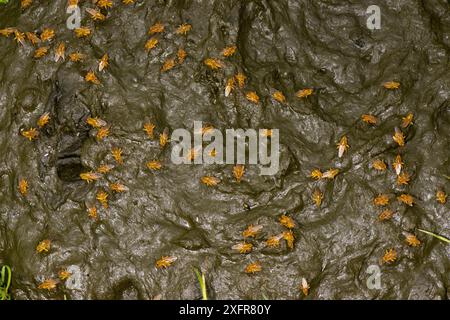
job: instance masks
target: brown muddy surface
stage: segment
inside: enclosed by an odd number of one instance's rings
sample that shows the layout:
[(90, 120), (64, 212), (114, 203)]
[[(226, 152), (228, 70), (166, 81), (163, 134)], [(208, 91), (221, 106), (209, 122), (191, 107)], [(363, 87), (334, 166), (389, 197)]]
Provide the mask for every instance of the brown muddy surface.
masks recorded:
[[(0, 37), (0, 263), (10, 265), (13, 271), (12, 294), (14, 299), (100, 299), (197, 299), (202, 296), (192, 267), (200, 268), (205, 274), (211, 299), (305, 299), (298, 287), (304, 277), (311, 286), (308, 299), (448, 299), (450, 282), (450, 245), (417, 231), (417, 227), (450, 237), (449, 205), (435, 201), (438, 189), (450, 193), (450, 64), (450, 4), (445, 0), (355, 1), (322, 0), (238, 1), (141, 1), (126, 5), (114, 0), (112, 9), (102, 10), (107, 20), (93, 22), (85, 10), (96, 6), (90, 1), (80, 1), (83, 25), (93, 29), (92, 36), (79, 40), (67, 26), (66, 1), (35, 1), (23, 11), (18, 0), (0, 6), (0, 29), (14, 27), (24, 32), (53, 28), (57, 34), (52, 41), (37, 46), (49, 46), (49, 53), (41, 59), (33, 58), (35, 47), (27, 40), (24, 45), (17, 44), (13, 35)], [(158, 139), (150, 140), (142, 129), (145, 122), (154, 122), (156, 136), (165, 129), (193, 128), (193, 121), (202, 121), (222, 130), (229, 128), (280, 128), (281, 158), (279, 172), (273, 176), (260, 176), (258, 165), (249, 165), (240, 184), (232, 176), (233, 165), (172, 165), (169, 148), (160, 149)], [(294, 249), (289, 249), (283, 240), (278, 248), (266, 248), (265, 239), (286, 230), (277, 221), (284, 212), (296, 222)], [(263, 226), (250, 253), (242, 255), (230, 248), (242, 240), (242, 231), (250, 224)], [(88, 116), (103, 118), (111, 127), (109, 137), (98, 143), (95, 130), (85, 123)], [(159, 21), (166, 25), (156, 48), (147, 53), (144, 48), (149, 27)], [(96, 182), (88, 184), (79, 178), (80, 173), (96, 169), (102, 164), (114, 164), (115, 168)], [(381, 29), (372, 31), (366, 28), (366, 8), (373, 3), (381, 6)], [(386, 222), (377, 220), (382, 208), (374, 206), (373, 199), (380, 193), (388, 194), (393, 217)], [(47, 111), (51, 118), (36, 140), (28, 141), (20, 132), (35, 126), (38, 118)], [(240, 71), (248, 77), (244, 90), (236, 88), (228, 98), (224, 96), (225, 81)], [(412, 177), (408, 185), (398, 186), (392, 164), (397, 154), (402, 156), (405, 171)], [(403, 129), (406, 145), (400, 148), (391, 137), (409, 111), (414, 115), (413, 124)], [(65, 268), (73, 274), (53, 290), (37, 289), (44, 279), (58, 279), (58, 271)], [(381, 272), (381, 290), (367, 288), (368, 266), (379, 265)], [(187, 59), (167, 72), (160, 72), (165, 59), (176, 57), (178, 48), (186, 49)], [(325, 170), (336, 167), (341, 171), (333, 180), (309, 178), (312, 169)], [(172, 266), (162, 271), (154, 266), (161, 255), (178, 257)], [(202, 61), (208, 57), (221, 58), (225, 67), (213, 72)], [(94, 197), (101, 188), (109, 193), (109, 208), (104, 210)], [(66, 61), (54, 62), (54, 52), (60, 41), (66, 45)], [(263, 271), (250, 276), (244, 272), (246, 264), (259, 260)], [(394, 263), (379, 263), (386, 250), (394, 247), (398, 256)], [(339, 159), (336, 144), (346, 134), (350, 149)], [(222, 179), (216, 187), (207, 187), (199, 181), (206, 174)], [(110, 153), (113, 147), (122, 147), (124, 164), (116, 165)], [(324, 193), (323, 204), (318, 209), (310, 197), (316, 187)], [(130, 189), (124, 193), (111, 193), (108, 184), (119, 181)], [(110, 65), (103, 73), (96, 70), (99, 60), (106, 52), (110, 58)], [(90, 69), (95, 70), (101, 85), (88, 84), (83, 78)], [(36, 253), (36, 245), (44, 239), (52, 240), (49, 253)], [(77, 50), (88, 56), (82, 63), (71, 62), (67, 56)], [(162, 161), (163, 169), (151, 172), (144, 163), (154, 159)], [(373, 126), (360, 121), (363, 114), (375, 114), (380, 122)], [(413, 248), (404, 241), (407, 233), (415, 234), (422, 244)], [(185, 37), (174, 32), (181, 23), (191, 23), (192, 29)], [(221, 53), (225, 46), (237, 45), (236, 55), (225, 59)], [(404, 192), (414, 197), (413, 207), (400, 202), (396, 198)], [(371, 163), (382, 158), (389, 166), (383, 173), (374, 169)], [(256, 91), (260, 98), (258, 106), (246, 100), (246, 91)], [(281, 90), (288, 101), (282, 105), (270, 96), (276, 90)], [(299, 99), (295, 93), (302, 88), (314, 88), (313, 95)], [(395, 80), (402, 85), (396, 90), (386, 90), (382, 83)], [(27, 195), (19, 194), (19, 180), (26, 179), (29, 185)], [(97, 205), (98, 221), (88, 216), (87, 207)]]

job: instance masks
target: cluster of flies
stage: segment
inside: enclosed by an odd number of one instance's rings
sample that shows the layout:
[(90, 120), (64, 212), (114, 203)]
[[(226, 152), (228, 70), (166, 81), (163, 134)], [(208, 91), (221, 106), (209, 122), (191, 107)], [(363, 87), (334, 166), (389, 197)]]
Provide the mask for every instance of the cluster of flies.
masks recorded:
[[(400, 153), (397, 153), (396, 157), (392, 160), (391, 166), (396, 176), (396, 184), (399, 186), (405, 186), (409, 184), (411, 180), (411, 176), (406, 169)], [(392, 139), (399, 149), (406, 145), (405, 133), (401, 130), (406, 130), (413, 124), (414, 114), (410, 112), (403, 117), (400, 126), (401, 128), (395, 126)], [(383, 193), (377, 195), (373, 200), (374, 206), (385, 209), (379, 213), (378, 217), (379, 221), (385, 221), (391, 219), (395, 213), (388, 208), (391, 198), (389, 194)], [(397, 259), (397, 250), (394, 248), (387, 248), (380, 260), (382, 264), (389, 264), (394, 263)], [(321, 169), (315, 169), (311, 172), (310, 177), (317, 180), (325, 178), (330, 178), (330, 172), (333, 172), (332, 178), (339, 173), (339, 169), (331, 169), (322, 173)], [(344, 134), (337, 144), (338, 158), (342, 158), (349, 148), (348, 139)], [(385, 159), (379, 158), (374, 160), (371, 164), (372, 169), (380, 172), (384, 172), (388, 169), (388, 165)], [(415, 203), (414, 197), (408, 193), (404, 192), (397, 196), (397, 200), (405, 205), (412, 207)], [(412, 233), (405, 232), (404, 235), (406, 244), (413, 247), (418, 247), (421, 243), (419, 239)], [(378, 125), (380, 121), (375, 115), (369, 114), (363, 114), (360, 119), (369, 125), (374, 126)], [(319, 189), (315, 189), (312, 195), (312, 199), (318, 208), (320, 206), (323, 198), (323, 194)], [(444, 190), (438, 189), (435, 196), (437, 201), (441, 204), (445, 204), (447, 200), (447, 196)], [(400, 83), (395, 81), (390, 81), (383, 84), (384, 88), (388, 90), (396, 90), (400, 88)]]

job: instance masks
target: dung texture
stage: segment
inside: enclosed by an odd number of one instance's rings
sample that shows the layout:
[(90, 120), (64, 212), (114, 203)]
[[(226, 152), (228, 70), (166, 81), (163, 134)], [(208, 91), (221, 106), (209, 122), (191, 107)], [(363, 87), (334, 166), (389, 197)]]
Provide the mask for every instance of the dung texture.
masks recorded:
[[(94, 1), (80, 0), (81, 26), (90, 28), (91, 34), (80, 39), (68, 26), (67, 1), (34, 0), (24, 9), (18, 0), (0, 6), (0, 29), (15, 28), (8, 37), (0, 35), (0, 265), (11, 265), (13, 277), (11, 292), (13, 299), (182, 299), (199, 299), (202, 295), (193, 268), (204, 271), (210, 299), (448, 299), (450, 283), (450, 246), (416, 229), (420, 228), (450, 237), (449, 204), (436, 201), (437, 191), (450, 192), (450, 4), (445, 0), (353, 1), (328, 0), (226, 1), (221, 0), (135, 1), (129, 4), (114, 0), (112, 8), (98, 8)], [(161, 149), (158, 135), (181, 127), (193, 131), (193, 121), (201, 121), (223, 131), (229, 128), (280, 129), (280, 170), (273, 176), (259, 176), (259, 165), (247, 165), (240, 183), (233, 176), (233, 165), (174, 165), (169, 145)], [(268, 247), (265, 240), (288, 230), (278, 222), (282, 213), (294, 220), (292, 249), (283, 238), (278, 246)], [(231, 248), (243, 241), (242, 232), (250, 225), (264, 227), (245, 241), (254, 245), (250, 253), (243, 254)], [(381, 8), (381, 30), (368, 30), (366, 8), (375, 4)], [(26, 38), (20, 44), (20, 32), (34, 32), (39, 38), (46, 28), (55, 30), (54, 38), (33, 44)], [(104, 163), (115, 167), (96, 181), (87, 184), (79, 174), (94, 171)], [(88, 116), (106, 121), (110, 134), (100, 141), (96, 136), (98, 130), (87, 125)], [(398, 154), (411, 181), (400, 185), (392, 164)], [(228, 98), (224, 93), (227, 81), (240, 72), (247, 77), (242, 89), (236, 82)], [(340, 170), (334, 179), (314, 179), (309, 176), (314, 169), (324, 172), (332, 167)], [(155, 268), (156, 261), (165, 255), (178, 258), (169, 268)], [(373, 266), (379, 267), (380, 288), (370, 286)], [(339, 158), (336, 145), (346, 135), (349, 149)], [(108, 193), (108, 208), (104, 208), (95, 198), (101, 189)], [(374, 198), (385, 193), (390, 201), (386, 207), (374, 206)], [(259, 261), (262, 270), (251, 275), (245, 272), (246, 265)], [(405, 146), (399, 146), (393, 139), (396, 126), (404, 134)], [(219, 184), (209, 187), (200, 181), (206, 175), (221, 179)], [(36, 246), (45, 239), (52, 241), (48, 252), (37, 253)], [(65, 43), (65, 58), (55, 62), (55, 51), (60, 43)], [(221, 67), (214, 71), (203, 62), (208, 58), (219, 59)], [(109, 184), (119, 182), (129, 188), (125, 192), (113, 193)], [(118, 164), (112, 156), (111, 149), (122, 148), (123, 164)], [(93, 21), (86, 8), (97, 9), (106, 19)], [(42, 128), (37, 127), (37, 119), (47, 111), (51, 120)], [(398, 256), (393, 262), (382, 261), (386, 251), (393, 248)], [(39, 137), (29, 140), (22, 135), (30, 128), (38, 128)], [(55, 289), (37, 288), (47, 279), (58, 280)], [(110, 64), (99, 73), (98, 62), (107, 52)], [(374, 115), (379, 121), (372, 125), (360, 120), (363, 114)], [(149, 35), (149, 28), (160, 21), (165, 31)], [(324, 195), (319, 208), (311, 198), (316, 189)], [(161, 170), (150, 170), (145, 164), (155, 159), (162, 164)], [(413, 196), (412, 207), (396, 199), (402, 194)], [(378, 217), (385, 208), (394, 212), (391, 218), (382, 222)], [(421, 244), (411, 247), (405, 240), (408, 235), (415, 235)], [(383, 160), (387, 166), (385, 171), (373, 169), (374, 160)], [(155, 125), (153, 140), (143, 129), (147, 122)], [(87, 72), (94, 71), (100, 84), (85, 81)], [(237, 46), (234, 56), (223, 57), (224, 47)], [(69, 54), (78, 52), (85, 55), (81, 62), (70, 61)], [(245, 95), (252, 90), (259, 96), (259, 103), (250, 102)], [(412, 112), (413, 123), (402, 128), (402, 118)], [(271, 96), (277, 91), (282, 91), (287, 101), (281, 103)], [(176, 31), (183, 23), (193, 26), (185, 35)], [(382, 85), (393, 80), (401, 85), (396, 89), (387, 89)], [(304, 277), (310, 287), (307, 297), (300, 289)], [(299, 99), (297, 91), (312, 88), (312, 94)], [(146, 50), (146, 43), (153, 37), (158, 40), (156, 47)], [(27, 193), (20, 194), (21, 179), (28, 181)], [(57, 279), (61, 269), (71, 273), (67, 280)], [(48, 53), (35, 57), (38, 47), (48, 47)], [(97, 220), (87, 213), (95, 205), (98, 212)], [(184, 49), (187, 56), (179, 62), (178, 49)]]

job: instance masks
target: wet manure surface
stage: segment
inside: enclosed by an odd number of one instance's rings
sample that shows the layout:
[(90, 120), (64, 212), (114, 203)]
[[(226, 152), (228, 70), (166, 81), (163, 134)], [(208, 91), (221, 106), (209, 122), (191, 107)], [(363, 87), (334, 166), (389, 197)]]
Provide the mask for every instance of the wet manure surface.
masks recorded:
[[(374, 1), (291, 0), (269, 1), (135, 1), (129, 4), (114, 0), (112, 6), (99, 8), (91, 1), (80, 1), (82, 33), (90, 29), (90, 34), (80, 38), (67, 27), (67, 1), (34, 0), (23, 10), (19, 0), (0, 7), (0, 265), (10, 265), (13, 275), (9, 291), (14, 299), (200, 299), (202, 294), (193, 268), (204, 273), (209, 299), (448, 299), (450, 282), (449, 245), (416, 229), (428, 230), (449, 237), (450, 231), (448, 200), (450, 171), (450, 4), (444, 0), (381, 1), (381, 30), (368, 30), (366, 9)], [(258, 165), (246, 165), (239, 183), (234, 165), (174, 165), (170, 160), (170, 146), (160, 147), (160, 135), (182, 127), (191, 130), (196, 120), (223, 131), (228, 128), (280, 129), (280, 171), (274, 176), (260, 176)], [(372, 264), (380, 268), (380, 289), (370, 289), (366, 284)], [(38, 119), (48, 113), (48, 123), (38, 128)], [(65, 59), (54, 59), (64, 43)], [(80, 179), (83, 172), (93, 179), (90, 184)], [(97, 9), (95, 22), (86, 8)], [(99, 61), (103, 61), (104, 71), (98, 71)]]

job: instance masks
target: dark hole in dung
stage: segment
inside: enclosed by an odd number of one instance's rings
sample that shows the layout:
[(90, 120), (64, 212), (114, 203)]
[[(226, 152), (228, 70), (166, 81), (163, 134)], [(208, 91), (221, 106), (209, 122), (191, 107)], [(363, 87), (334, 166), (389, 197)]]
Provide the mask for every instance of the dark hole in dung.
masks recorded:
[(81, 149), (83, 142), (87, 139), (88, 135), (88, 131), (83, 129), (74, 134), (69, 134), (63, 135), (60, 141), (59, 146), (60, 150), (58, 154), (58, 159), (56, 163), (58, 176), (62, 181), (69, 182), (74, 182), (80, 180), (80, 173), (84, 170), (81, 161)]
[(73, 182), (79, 180), (80, 178), (79, 176), (83, 169), (80, 157), (75, 156), (71, 157), (62, 158), (58, 159), (57, 164), (57, 173), (59, 178), (64, 181), (69, 182)]
[(142, 299), (142, 296), (139, 289), (136, 287), (132, 280), (128, 279), (125, 279), (117, 284), (113, 289), (113, 295), (115, 300), (131, 300)]

